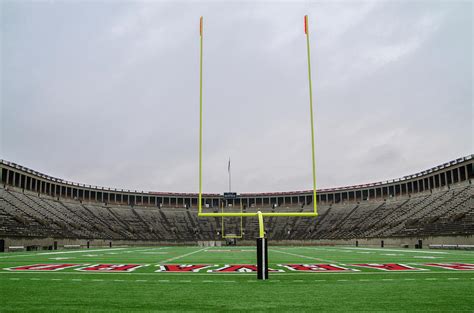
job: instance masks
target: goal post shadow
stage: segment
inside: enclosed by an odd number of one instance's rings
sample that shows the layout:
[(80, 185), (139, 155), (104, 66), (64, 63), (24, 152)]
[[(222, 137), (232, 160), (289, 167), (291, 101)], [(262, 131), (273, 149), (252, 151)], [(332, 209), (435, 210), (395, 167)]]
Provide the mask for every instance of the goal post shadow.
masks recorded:
[(311, 69), (310, 54), (309, 25), (308, 16), (304, 15), (304, 30), (306, 37), (307, 58), (309, 90), (309, 109), (310, 117), (312, 169), (313, 191), (313, 212), (243, 212), (241, 206), (241, 212), (229, 212), (225, 213), (224, 211), (217, 213), (206, 213), (202, 212), (202, 153), (203, 121), (202, 117), (203, 113), (203, 79), (202, 75), (203, 61), (203, 39), (204, 23), (202, 15), (200, 18), (200, 25), (199, 29), (200, 33), (200, 72), (199, 119), (199, 182), (198, 205), (198, 217), (222, 217), (222, 238), (224, 238), (224, 217), (241, 217), (241, 235), (243, 235), (242, 228), (242, 217), (257, 217), (259, 222), (259, 236), (256, 240), (257, 244), (257, 261), (258, 265), (257, 278), (263, 280), (268, 279), (268, 251), (267, 238), (265, 238), (265, 233), (263, 219), (265, 217), (317, 217), (316, 176), (315, 150), (314, 137), (314, 126), (313, 107), (312, 92)]

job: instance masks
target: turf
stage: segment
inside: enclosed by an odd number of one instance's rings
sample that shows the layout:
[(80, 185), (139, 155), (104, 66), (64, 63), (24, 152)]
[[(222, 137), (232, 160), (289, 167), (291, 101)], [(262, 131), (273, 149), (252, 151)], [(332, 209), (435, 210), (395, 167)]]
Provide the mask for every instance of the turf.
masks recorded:
[[(357, 272), (341, 273), (304, 273), (288, 271), (281, 273), (271, 273), (269, 281), (256, 281), (256, 273), (238, 273), (234, 274), (208, 273), (206, 269), (198, 273), (156, 273), (158, 264), (255, 264), (255, 247), (214, 247), (210, 248), (190, 247), (142, 247), (136, 248), (97, 249), (53, 252), (27, 252), (5, 253), (0, 255), (0, 312), (86, 312), (219, 311), (274, 311), (379, 312), (474, 312), (474, 271), (459, 271), (430, 267), (422, 264), (433, 262), (442, 263), (458, 262), (474, 264), (474, 252), (462, 251), (393, 249), (369, 249), (349, 247), (269, 247), (270, 267), (281, 269), (277, 264), (336, 264), (350, 268), (358, 268), (349, 264), (366, 263), (402, 263), (428, 270), (416, 272), (386, 272), (374, 269), (361, 269)], [(130, 273), (91, 273), (78, 271), (73, 268), (52, 272), (16, 272), (5, 270), (6, 268), (41, 263), (110, 264), (149, 264)]]

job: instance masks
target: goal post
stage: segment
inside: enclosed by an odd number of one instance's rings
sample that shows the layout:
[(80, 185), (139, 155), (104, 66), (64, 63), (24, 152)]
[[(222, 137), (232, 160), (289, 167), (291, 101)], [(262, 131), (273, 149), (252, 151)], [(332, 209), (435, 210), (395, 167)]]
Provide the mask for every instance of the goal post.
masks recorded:
[[(204, 27), (204, 20), (202, 16), (200, 18), (200, 25), (199, 29), (200, 35), (200, 46), (199, 77), (200, 82), (199, 107), (199, 174), (198, 217), (221, 217), (223, 222), (223, 217), (258, 217), (259, 225), (259, 237), (257, 240), (258, 279), (264, 279), (268, 278), (267, 242), (265, 236), (263, 217), (314, 217), (318, 216), (317, 209), (316, 180), (316, 173), (314, 127), (311, 70), (310, 54), (309, 23), (308, 16), (304, 15), (304, 30), (306, 38), (307, 61), (308, 75), (309, 99), (309, 104), (311, 143), (312, 182), (313, 184), (312, 195), (313, 208), (312, 212), (242, 212), (244, 211), (236, 212), (215, 212), (205, 213), (202, 209), (202, 179), (203, 173), (202, 168), (203, 154), (202, 156), (203, 148), (203, 49)], [(224, 236), (224, 227), (222, 230)]]
[[(318, 216), (317, 209), (316, 180), (316, 165), (315, 158), (314, 129), (313, 104), (310, 54), (309, 25), (308, 15), (304, 15), (304, 30), (306, 37), (308, 74), (309, 92), (310, 129), (311, 135), (311, 151), (313, 194), (312, 200), (313, 204), (313, 212), (264, 212), (260, 214), (265, 217), (275, 216), (298, 217), (314, 217)], [(199, 177), (198, 208), (198, 216), (204, 217), (243, 216), (248, 217), (257, 216), (257, 213), (206, 213), (202, 212), (202, 162), (203, 158), (202, 154), (203, 148), (203, 83), (203, 48), (204, 26), (204, 20), (201, 15), (200, 20), (200, 84), (199, 107)]]

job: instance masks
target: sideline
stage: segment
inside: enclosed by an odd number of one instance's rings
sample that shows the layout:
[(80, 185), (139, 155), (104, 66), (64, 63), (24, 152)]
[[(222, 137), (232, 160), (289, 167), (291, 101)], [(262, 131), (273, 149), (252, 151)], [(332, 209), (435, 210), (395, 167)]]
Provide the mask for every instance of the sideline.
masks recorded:
[(128, 249), (126, 248), (110, 248), (106, 249), (97, 249), (93, 250), (87, 249), (82, 250), (66, 251), (52, 252), (32, 253), (30, 254), (16, 255), (0, 256), (0, 259), (9, 258), (19, 257), (24, 256), (29, 256), (48, 255), (62, 254), (79, 253), (93, 252), (110, 251), (114, 251)]
[(352, 248), (346, 247), (341, 247), (341, 249), (348, 250), (362, 250), (381, 251), (399, 252), (418, 253), (438, 254), (449, 254), (448, 252), (434, 251), (420, 251), (405, 249), (406, 250), (399, 249), (395, 249), (375, 248), (362, 248), (356, 247)]

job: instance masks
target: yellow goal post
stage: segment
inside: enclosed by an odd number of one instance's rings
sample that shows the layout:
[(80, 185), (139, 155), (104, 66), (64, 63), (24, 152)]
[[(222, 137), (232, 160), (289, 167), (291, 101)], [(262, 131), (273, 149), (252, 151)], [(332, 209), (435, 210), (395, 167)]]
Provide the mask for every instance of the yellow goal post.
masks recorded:
[(318, 216), (317, 209), (316, 184), (316, 170), (315, 155), (314, 132), (313, 104), (312, 95), (311, 67), (310, 56), (309, 25), (308, 16), (304, 15), (304, 30), (306, 37), (307, 59), (308, 71), (309, 93), (310, 128), (311, 134), (311, 151), (312, 169), (313, 191), (313, 212), (248, 212), (234, 212), (206, 213), (202, 212), (202, 175), (203, 127), (203, 41), (204, 21), (201, 15), (200, 20), (200, 79), (199, 112), (199, 182), (198, 205), (198, 217), (258, 217), (259, 223), (259, 234), (260, 238), (264, 238), (264, 230), (263, 217), (314, 217)]
[[(230, 216), (222, 216), (221, 219), (221, 224), (222, 238), (225, 239), (239, 239), (243, 238), (243, 215), (242, 217), (243, 210), (243, 206), (241, 202), (240, 207), (240, 233), (239, 235), (235, 234), (231, 234), (227, 235), (225, 233), (225, 222), (224, 218)], [(224, 213), (224, 205), (222, 202), (221, 208), (221, 212)]]

